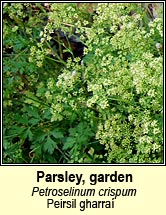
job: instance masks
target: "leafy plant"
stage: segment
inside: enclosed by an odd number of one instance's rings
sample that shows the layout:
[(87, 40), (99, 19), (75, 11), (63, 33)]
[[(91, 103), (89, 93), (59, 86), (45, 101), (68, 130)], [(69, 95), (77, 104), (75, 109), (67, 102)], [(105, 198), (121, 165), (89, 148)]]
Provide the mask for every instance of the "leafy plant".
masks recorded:
[(137, 3), (99, 3), (94, 5), (95, 9), (89, 9), (89, 4), (65, 3), (4, 3), (3, 8), (3, 163), (161, 163), (163, 151), (162, 127), (163, 115), (162, 103), (163, 99), (163, 88), (162, 84), (163, 76), (163, 53), (162, 49), (163, 39), (163, 19), (157, 16), (154, 20), (148, 17), (146, 8)]

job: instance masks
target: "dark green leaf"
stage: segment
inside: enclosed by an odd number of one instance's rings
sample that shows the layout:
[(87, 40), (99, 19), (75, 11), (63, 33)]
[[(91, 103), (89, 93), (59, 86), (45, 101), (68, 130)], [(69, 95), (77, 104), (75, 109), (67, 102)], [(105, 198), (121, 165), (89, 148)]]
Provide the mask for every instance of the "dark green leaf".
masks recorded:
[(76, 143), (76, 139), (71, 137), (68, 137), (66, 142), (64, 144), (63, 149), (66, 150), (72, 148), (75, 143)]
[(33, 134), (30, 129), (29, 127), (26, 132), (27, 132), (27, 136), (29, 137), (29, 140), (32, 140), (33, 136)]
[(46, 142), (44, 143), (43, 150), (46, 151), (48, 151), (51, 155), (53, 153), (56, 147), (57, 143), (58, 142), (53, 141), (50, 137), (51, 136), (48, 136)]
[(59, 139), (60, 139), (64, 137), (62, 132), (57, 129), (54, 129), (54, 130), (50, 132), (54, 137), (54, 138)]
[(32, 125), (37, 125), (40, 120), (39, 118), (33, 118), (29, 120), (29, 123)]
[(50, 120), (52, 115), (51, 116), (50, 108), (49, 108), (47, 109), (46, 109), (43, 115), (43, 118), (49, 120)]
[(40, 117), (38, 113), (38, 109), (36, 107), (32, 106), (26, 106), (26, 110), (29, 116), (32, 116), (36, 118), (40, 119)]

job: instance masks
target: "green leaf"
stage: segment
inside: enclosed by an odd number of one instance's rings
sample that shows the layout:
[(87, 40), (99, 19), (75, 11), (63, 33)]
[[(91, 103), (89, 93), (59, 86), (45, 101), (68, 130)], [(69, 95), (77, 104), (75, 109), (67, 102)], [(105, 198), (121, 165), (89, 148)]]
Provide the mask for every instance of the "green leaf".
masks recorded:
[(31, 150), (32, 148), (33, 152), (35, 152), (36, 155), (41, 156), (43, 152), (42, 150), (42, 146), (40, 143), (40, 145), (37, 143), (33, 143), (30, 147)]
[(66, 150), (72, 148), (75, 143), (76, 143), (76, 139), (71, 137), (68, 137), (66, 142), (64, 143), (63, 150)]
[(76, 128), (71, 128), (69, 129), (70, 135), (71, 136), (75, 136), (77, 132)]
[(19, 123), (23, 125), (28, 125), (29, 120), (28, 119), (27, 115), (24, 114), (23, 116), (20, 116), (20, 114), (16, 114), (15, 116), (15, 120)]
[(9, 148), (11, 144), (9, 143), (7, 139), (4, 139), (3, 142), (3, 146), (5, 150)]
[(93, 52), (89, 52), (83, 59), (83, 60), (85, 63), (86, 64), (92, 63), (92, 59), (94, 58), (94, 53)]
[(40, 107), (38, 106), (42, 103), (41, 102), (32, 92), (28, 91), (25, 92), (26, 98), (25, 102), (29, 104), (32, 104), (36, 107)]
[(38, 113), (38, 109), (36, 107), (32, 106), (26, 106), (25, 108), (29, 116), (30, 116), (40, 119), (40, 117)]
[(32, 125), (37, 125), (40, 120), (41, 119), (35, 118), (33, 118), (29, 120), (29, 123)]
[(30, 129), (29, 127), (26, 132), (27, 132), (27, 136), (29, 137), (29, 140), (32, 140), (33, 136), (33, 134)]
[(50, 132), (56, 139), (60, 139), (64, 137), (63, 133), (57, 129), (54, 129), (54, 130)]
[(49, 108), (47, 109), (46, 109), (43, 115), (43, 118), (49, 120), (50, 120), (52, 116), (50, 110), (50, 108)]
[(35, 132), (36, 140), (35, 138), (36, 142), (42, 143), (40, 142), (43, 142), (48, 135), (48, 133), (45, 133), (40, 131), (36, 133)]
[(78, 117), (76, 113), (74, 111), (70, 117), (70, 123), (72, 124), (77, 118)]
[(44, 144), (43, 149), (44, 151), (48, 151), (51, 155), (53, 153), (55, 148), (56, 148), (57, 142), (53, 141), (50, 137), (49, 135), (47, 138), (47, 140)]
[(25, 128), (20, 127), (16, 126), (12, 126), (12, 127), (9, 132), (9, 135), (18, 135), (22, 134), (25, 129)]

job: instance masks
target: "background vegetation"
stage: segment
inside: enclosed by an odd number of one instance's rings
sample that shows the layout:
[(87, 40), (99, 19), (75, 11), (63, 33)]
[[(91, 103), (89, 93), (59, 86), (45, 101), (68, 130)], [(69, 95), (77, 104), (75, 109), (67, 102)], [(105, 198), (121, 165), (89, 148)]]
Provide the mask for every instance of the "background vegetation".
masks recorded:
[(162, 4), (114, 3), (89, 4), (65, 3), (4, 3), (3, 8), (3, 163), (10, 163), (146, 163), (163, 163), (162, 157), (163, 149), (162, 129), (163, 113), (163, 52), (162, 48), (163, 40), (163, 27)]

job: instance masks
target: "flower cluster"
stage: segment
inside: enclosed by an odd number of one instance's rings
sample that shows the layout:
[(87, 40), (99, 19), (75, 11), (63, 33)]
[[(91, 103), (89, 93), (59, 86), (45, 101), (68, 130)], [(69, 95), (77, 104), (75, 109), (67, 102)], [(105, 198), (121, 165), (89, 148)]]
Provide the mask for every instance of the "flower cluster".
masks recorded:
[[(49, 16), (49, 21), (45, 28), (41, 33), (41, 44), (45, 40), (50, 41), (49, 35), (53, 32), (53, 28), (60, 28), (65, 32), (75, 25), (77, 32), (82, 33), (81, 40), (85, 42), (84, 59), (80, 65), (80, 59), (68, 59), (64, 68), (59, 71), (57, 77), (53, 80), (49, 78), (45, 95), (47, 103), (51, 104), (51, 121), (61, 121), (66, 118), (73, 116), (73, 112), (79, 116), (83, 120), (89, 121), (89, 123), (97, 128), (95, 138), (103, 145), (107, 151), (107, 162), (161, 162), (160, 158), (155, 158), (151, 160), (150, 154), (156, 152), (161, 154), (162, 148), (162, 81), (162, 53), (159, 53), (158, 43), (162, 44), (162, 20), (159, 18), (145, 24), (144, 18), (145, 14), (138, 5), (138, 11), (135, 3), (99, 3), (96, 9), (96, 13), (93, 18), (93, 22), (89, 28), (87, 19), (83, 21), (79, 10), (76, 10), (75, 4), (52, 4)], [(42, 46), (38, 45), (41, 49), (37, 51), (33, 46), (31, 52), (31, 58), (36, 52), (38, 55), (37, 60), (42, 62)]]
[[(35, 140), (35, 144), (41, 140), (47, 144), (43, 143), (43, 150), (49, 151), (51, 155), (49, 158), (51, 162), (54, 154), (65, 162), (93, 162), (100, 161), (110, 163), (161, 163), (163, 146), (162, 132), (163, 66), (163, 52), (162, 50), (163, 38), (162, 18), (156, 18), (153, 20), (146, 19), (146, 12), (141, 8), (141, 4), (135, 3), (98, 3), (94, 14), (85, 11), (86, 4), (79, 8), (77, 3), (50, 3), (50, 9), (48, 13), (48, 18), (42, 27), (38, 27), (37, 31), (33, 30), (37, 40), (31, 40), (29, 59), (29, 66), (35, 65), (35, 67), (30, 69), (35, 72), (28, 77), (32, 79), (28, 84), (25, 94), (26, 97), (24, 110), (30, 115), (30, 128), (36, 126), (35, 136), (41, 135), (40, 140)], [(59, 29), (70, 38), (74, 31), (80, 35), (79, 39), (85, 46), (83, 60), (78, 57), (74, 58), (73, 50), (67, 42), (68, 38), (59, 40), (58, 35)], [(6, 90), (6, 96), (5, 107), (12, 106), (12, 102)], [(16, 6), (12, 18), (18, 9), (17, 17), (22, 16), (22, 6)], [(20, 80), (16, 88), (21, 93), (25, 85)], [(19, 32), (15, 24), (12, 30), (13, 35)], [(67, 60), (62, 57), (67, 53), (71, 55)], [(6, 85), (7, 90), (10, 84), (11, 77)], [(30, 139), (32, 135), (27, 128)], [(5, 39), (9, 36), (6, 32)], [(55, 131), (55, 126), (60, 132)], [(34, 107), (29, 108), (30, 104)], [(34, 144), (33, 149), (37, 148)], [(44, 122), (46, 125), (43, 129)], [(5, 70), (9, 71), (9, 67)], [(27, 125), (29, 122), (27, 118)]]

